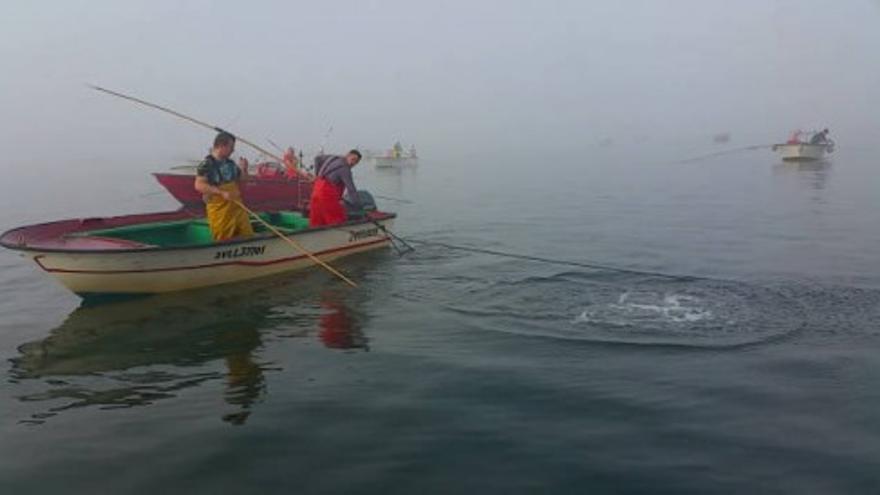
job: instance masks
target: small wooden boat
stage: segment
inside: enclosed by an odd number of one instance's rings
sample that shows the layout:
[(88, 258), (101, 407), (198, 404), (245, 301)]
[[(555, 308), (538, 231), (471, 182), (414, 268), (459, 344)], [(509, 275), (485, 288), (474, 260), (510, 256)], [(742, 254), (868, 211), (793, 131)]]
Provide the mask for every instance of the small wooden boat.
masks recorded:
[[(277, 174), (251, 175), (240, 183), (242, 198), (245, 204), (252, 209), (299, 209), (311, 196), (312, 182), (298, 178), (287, 179), (284, 175), (280, 168)], [(153, 173), (156, 180), (179, 202), (186, 207), (200, 209), (204, 207), (202, 196), (194, 189), (195, 169), (189, 171), (185, 170), (177, 173)]]
[(833, 152), (834, 147), (833, 143), (809, 144), (811, 143), (787, 143), (783, 144), (773, 144), (772, 150), (779, 153), (783, 161), (813, 161), (823, 159), (827, 153)]
[[(15, 228), (0, 235), (0, 246), (18, 251), (73, 292), (85, 298), (95, 296), (149, 294), (192, 289), (235, 282), (311, 267), (315, 263), (259, 222), (253, 221), (254, 237), (220, 242), (213, 241), (205, 218), (187, 209), (177, 211), (102, 218), (72, 219)], [(390, 244), (390, 239), (380, 226), (391, 229), (396, 214), (373, 211), (371, 219), (360, 217), (343, 224), (309, 229), (307, 220), (297, 211), (274, 211), (258, 213), (263, 219), (324, 261), (383, 247)]]
[(776, 144), (772, 145), (772, 150), (779, 153), (783, 161), (814, 161), (823, 159), (826, 155), (834, 152), (835, 148), (835, 144), (833, 140), (827, 138), (828, 131), (826, 128), (823, 132), (795, 130), (786, 143)]

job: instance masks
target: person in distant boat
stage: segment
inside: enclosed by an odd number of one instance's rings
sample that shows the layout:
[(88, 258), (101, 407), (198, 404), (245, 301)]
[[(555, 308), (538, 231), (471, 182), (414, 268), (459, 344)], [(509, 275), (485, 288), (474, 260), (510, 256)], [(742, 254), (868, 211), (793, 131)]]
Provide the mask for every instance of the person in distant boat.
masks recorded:
[(211, 153), (198, 165), (194, 188), (203, 195), (208, 223), (214, 240), (221, 241), (239, 237), (249, 237), (254, 233), (250, 223), (248, 213), (237, 204), (241, 199), (239, 183), (242, 178), (247, 177), (248, 161), (242, 157), (237, 165), (230, 159), (235, 147), (235, 136), (226, 132), (220, 132), (215, 138)]
[(829, 131), (827, 128), (819, 132), (813, 135), (813, 136), (810, 140), (810, 144), (828, 144), (828, 137)]
[(342, 203), (343, 193), (347, 194), (349, 203), (355, 208), (361, 208), (357, 190), (354, 183), (351, 168), (357, 165), (363, 156), (357, 149), (353, 149), (344, 156), (330, 155), (320, 155), (315, 158), (315, 169), (316, 177), (313, 187), (309, 209), (309, 227), (333, 225), (343, 223), (347, 220), (346, 210)]
[(801, 130), (795, 130), (787, 141), (786, 144), (801, 144), (801, 139), (800, 139), (802, 132)]
[(308, 173), (298, 168), (299, 161), (293, 148), (289, 146), (284, 153), (282, 158), (285, 166), (285, 176), (287, 180), (292, 180), (298, 177), (306, 179), (314, 179)]
[(289, 146), (282, 156), (283, 169), (277, 162), (266, 162), (258, 165), (256, 177), (260, 179), (286, 180), (291, 181), (300, 178), (312, 179), (312, 177), (306, 172), (298, 168), (299, 161), (293, 148)]
[(256, 177), (259, 179), (283, 179), (285, 175), (284, 171), (279, 168), (276, 163), (269, 162), (265, 162), (257, 165), (257, 172)]

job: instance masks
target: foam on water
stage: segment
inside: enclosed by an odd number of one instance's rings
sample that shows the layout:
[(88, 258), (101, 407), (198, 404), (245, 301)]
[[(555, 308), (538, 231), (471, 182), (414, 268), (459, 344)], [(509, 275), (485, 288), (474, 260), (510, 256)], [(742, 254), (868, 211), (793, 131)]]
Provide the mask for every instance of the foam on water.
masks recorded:
[(701, 298), (680, 294), (664, 294), (659, 302), (654, 302), (660, 294), (643, 291), (639, 291), (634, 294), (630, 291), (624, 291), (616, 303), (587, 307), (575, 318), (574, 323), (613, 323), (627, 324), (635, 319), (645, 322), (654, 319), (660, 322), (681, 323), (691, 323), (713, 319), (715, 315), (711, 310), (706, 308)]
[(518, 335), (574, 341), (647, 346), (653, 345), (717, 348), (735, 347), (773, 341), (792, 335), (803, 326), (803, 307), (798, 298), (776, 287), (718, 280), (683, 280), (627, 274), (560, 272), (544, 276), (520, 276), (508, 271), (505, 280), (490, 282), (475, 280), (473, 284), (456, 284), (469, 288), (461, 298), (451, 297), (444, 308), (465, 318), (476, 328)]

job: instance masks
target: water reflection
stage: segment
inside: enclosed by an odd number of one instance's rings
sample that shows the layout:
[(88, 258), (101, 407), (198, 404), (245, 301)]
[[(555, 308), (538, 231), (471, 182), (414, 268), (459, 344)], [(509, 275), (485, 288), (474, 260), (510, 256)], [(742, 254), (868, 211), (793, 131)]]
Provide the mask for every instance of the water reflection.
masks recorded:
[(818, 161), (808, 161), (800, 162), (780, 163), (775, 166), (775, 170), (777, 174), (795, 174), (799, 177), (799, 181), (809, 189), (815, 191), (821, 191), (825, 189), (830, 178), (831, 166), (831, 162), (824, 160)]
[(363, 314), (351, 308), (350, 292), (320, 290), (326, 287), (326, 279), (311, 284), (306, 276), (295, 284), (264, 282), (259, 285), (247, 284), (76, 309), (45, 338), (19, 345), (19, 355), (12, 360), (11, 380), (21, 392), (17, 399), (25, 402), (52, 403), (47, 409), (32, 415), (26, 422), (39, 423), (66, 410), (93, 407), (104, 409), (146, 406), (161, 400), (178, 397), (181, 391), (209, 383), (222, 383), (225, 408), (219, 416), (230, 424), (243, 424), (268, 392), (266, 374), (280, 365), (268, 361), (264, 352), (268, 339), (275, 345), (284, 345), (280, 337), (317, 338), (329, 348), (368, 350), (368, 341), (362, 332)]
[(368, 341), (361, 329), (360, 322), (352, 315), (350, 310), (339, 300), (334, 298), (328, 293), (322, 294), (321, 306), (324, 312), (319, 319), (320, 330), (319, 335), (320, 339), (326, 347), (337, 349), (361, 349), (368, 351)]

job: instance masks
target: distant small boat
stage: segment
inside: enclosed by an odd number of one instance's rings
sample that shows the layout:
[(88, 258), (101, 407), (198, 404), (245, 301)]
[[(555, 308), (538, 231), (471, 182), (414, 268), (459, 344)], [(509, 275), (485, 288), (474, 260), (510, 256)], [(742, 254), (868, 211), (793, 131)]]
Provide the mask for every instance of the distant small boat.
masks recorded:
[(385, 151), (376, 153), (369, 153), (366, 158), (373, 163), (376, 168), (414, 167), (418, 165), (418, 156), (415, 147), (411, 145), (408, 151), (404, 151), (403, 146), (397, 141), (391, 148)]
[(368, 159), (373, 163), (376, 168), (414, 167), (418, 165), (418, 158), (416, 157), (405, 156), (399, 157), (373, 156)]
[[(103, 218), (72, 219), (15, 228), (0, 235), (0, 246), (18, 251), (73, 292), (85, 298), (110, 295), (150, 294), (192, 289), (241, 281), (311, 267), (314, 263), (260, 223), (252, 222), (256, 234), (251, 237), (220, 242), (213, 241), (205, 218), (189, 210), (182, 209), (178, 211)], [(363, 218), (328, 227), (310, 228), (307, 219), (295, 211), (260, 212), (261, 217), (316, 256), (325, 261), (390, 245), (390, 239), (381, 227), (391, 228), (396, 214), (376, 212), (372, 219)]]
[(724, 132), (726, 133), (720, 133), (713, 136), (713, 142), (717, 144), (722, 144), (727, 143), (730, 141), (731, 137), (730, 133)]

